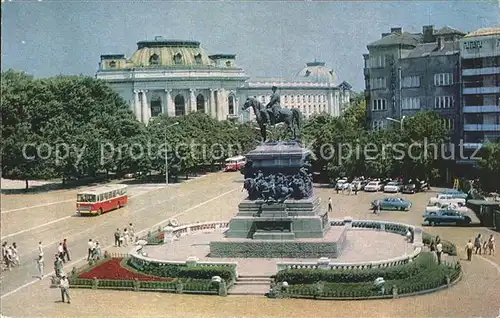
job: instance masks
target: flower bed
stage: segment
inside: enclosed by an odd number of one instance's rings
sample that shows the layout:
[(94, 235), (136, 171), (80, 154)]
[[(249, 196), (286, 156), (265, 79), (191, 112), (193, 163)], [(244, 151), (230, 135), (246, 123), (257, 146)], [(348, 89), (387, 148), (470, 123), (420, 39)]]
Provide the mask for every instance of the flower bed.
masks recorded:
[[(286, 296), (298, 298), (349, 298), (392, 297), (393, 293), (400, 294), (411, 294), (436, 289), (458, 280), (460, 276), (461, 268), (459, 263), (452, 265), (446, 264), (438, 265), (432, 253), (424, 253), (414, 262), (385, 269), (343, 270), (302, 269), (289, 269), (281, 271), (276, 275), (275, 281), (278, 283), (286, 281), (289, 285), (286, 291)], [(383, 292), (374, 287), (374, 280), (379, 277), (383, 277), (385, 281)]]
[(98, 278), (96, 279), (115, 280), (134, 280), (136, 279), (142, 281), (172, 281), (172, 278), (151, 276), (135, 272), (124, 267), (122, 264), (123, 258), (110, 258), (105, 262), (94, 267), (88, 271), (79, 274), (76, 278), (87, 279), (91, 279)]

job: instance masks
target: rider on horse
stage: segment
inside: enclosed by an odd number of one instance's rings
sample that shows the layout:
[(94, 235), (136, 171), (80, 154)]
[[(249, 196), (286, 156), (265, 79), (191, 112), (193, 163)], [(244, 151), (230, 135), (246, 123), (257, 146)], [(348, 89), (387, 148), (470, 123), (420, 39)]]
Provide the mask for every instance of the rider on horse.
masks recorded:
[(272, 88), (272, 93), (270, 101), (266, 106), (266, 113), (268, 117), (268, 121), (273, 127), (276, 123), (276, 119), (277, 121), (278, 113), (280, 108), (280, 97), (277, 91), (278, 87), (274, 86)]

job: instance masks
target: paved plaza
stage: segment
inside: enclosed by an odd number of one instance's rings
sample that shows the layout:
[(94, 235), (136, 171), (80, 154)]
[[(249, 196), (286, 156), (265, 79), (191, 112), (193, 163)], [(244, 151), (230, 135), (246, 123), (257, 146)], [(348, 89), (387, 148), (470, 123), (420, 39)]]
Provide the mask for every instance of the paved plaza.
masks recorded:
[[(42, 240), (46, 256), (55, 252), (57, 243), (64, 238), (68, 238), (72, 261), (66, 267), (67, 271), (76, 265), (83, 265), (82, 259), (86, 254), (86, 244), (89, 238), (96, 239), (111, 252), (127, 252), (130, 247), (120, 249), (111, 247), (114, 231), (118, 227), (123, 228), (130, 222), (134, 223), (138, 232), (154, 229), (174, 217), (181, 223), (228, 220), (236, 214), (238, 203), (246, 196), (242, 190), (242, 176), (238, 173), (217, 173), (182, 184), (165, 188), (150, 188), (131, 190), (133, 196), (129, 207), (92, 218), (74, 217), (74, 204), (75, 191), (65, 190), (23, 195), (2, 195), (2, 241), (16, 242), (20, 249), (22, 266), (2, 274), (1, 314), (10, 317), (139, 317), (153, 316), (172, 317), (384, 317), (496, 317), (500, 313), (500, 252), (495, 256), (474, 256), (472, 262), (463, 262), (463, 278), (455, 287), (436, 293), (422, 296), (392, 300), (370, 301), (350, 301), (271, 300), (263, 297), (243, 296), (222, 297), (138, 292), (128, 292), (101, 290), (71, 290), (73, 300), (71, 305), (59, 303), (59, 289), (49, 289), (49, 280), (36, 281), (35, 259), (38, 241)], [(421, 225), (423, 212), (428, 198), (436, 193), (426, 193), (401, 196), (411, 200), (414, 204), (409, 212), (383, 212), (379, 215), (373, 215), (369, 210), (369, 204), (373, 199), (383, 197), (380, 193), (360, 193), (356, 196), (339, 194), (329, 188), (317, 187), (316, 191), (325, 203), (331, 195), (334, 205), (330, 219), (340, 219), (347, 215), (357, 219), (380, 219)], [(495, 233), (498, 242), (499, 234), (483, 228), (472, 226), (468, 227), (425, 227), (425, 231), (436, 234), (457, 244), (459, 254), (458, 258), (464, 258), (464, 244), (480, 232), (485, 236)], [(46, 271), (51, 272), (51, 259), (46, 259)], [(380, 243), (391, 249), (394, 241)], [(354, 243), (353, 250), (358, 249)]]

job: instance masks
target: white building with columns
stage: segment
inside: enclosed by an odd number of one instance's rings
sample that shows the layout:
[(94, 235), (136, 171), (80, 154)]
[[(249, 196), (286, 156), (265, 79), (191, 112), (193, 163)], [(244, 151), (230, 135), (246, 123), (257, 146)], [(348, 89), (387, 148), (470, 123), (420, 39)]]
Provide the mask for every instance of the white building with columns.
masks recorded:
[(340, 115), (344, 107), (349, 101), (351, 86), (345, 82), (339, 84), (337, 76), (333, 70), (326, 68), (325, 63), (319, 62), (308, 63), (292, 80), (278, 79), (263, 79), (251, 81), (244, 71), (235, 64), (236, 54), (221, 54), (209, 55), (196, 41), (170, 40), (157, 36), (154, 40), (138, 42), (136, 52), (128, 59), (122, 54), (114, 54), (102, 55), (96, 77), (109, 83), (129, 104), (137, 119), (147, 124), (152, 117), (162, 114), (169, 116), (180, 116), (194, 111), (207, 113), (220, 120), (228, 119), (241, 121), (252, 120), (255, 115), (247, 111), (243, 112), (241, 108), (246, 98), (253, 97), (262, 102), (268, 102), (271, 94), (271, 86), (278, 86), (282, 107), (297, 108), (307, 117), (315, 113), (326, 112), (335, 116)]

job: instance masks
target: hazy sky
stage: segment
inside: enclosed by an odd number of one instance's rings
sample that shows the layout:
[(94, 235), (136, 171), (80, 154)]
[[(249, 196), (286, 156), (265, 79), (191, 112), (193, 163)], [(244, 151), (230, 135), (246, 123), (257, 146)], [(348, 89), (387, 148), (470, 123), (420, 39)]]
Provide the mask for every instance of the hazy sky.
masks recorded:
[(363, 88), (363, 55), (367, 44), (378, 39), (382, 33), (399, 26), (410, 32), (421, 32), (422, 25), (433, 24), (437, 27), (448, 25), (466, 32), (489, 26), (500, 26), (500, 1), (446, 1), (398, 2), (394, 1), (366, 2), (344, 1), (159, 1), (111, 1), (107, 0), (87, 1), (54, 0), (50, 1), (2, 0), (2, 69), (14, 68), (41, 77), (63, 74), (95, 75), (101, 54), (122, 53), (130, 57), (136, 48), (136, 42), (160, 35), (166, 38), (175, 39), (197, 40), (210, 54), (221, 53), (237, 53), (237, 63), (251, 76), (292, 77), (309, 61), (316, 59), (324, 61), (337, 72), (341, 80), (346, 80), (358, 90)]

